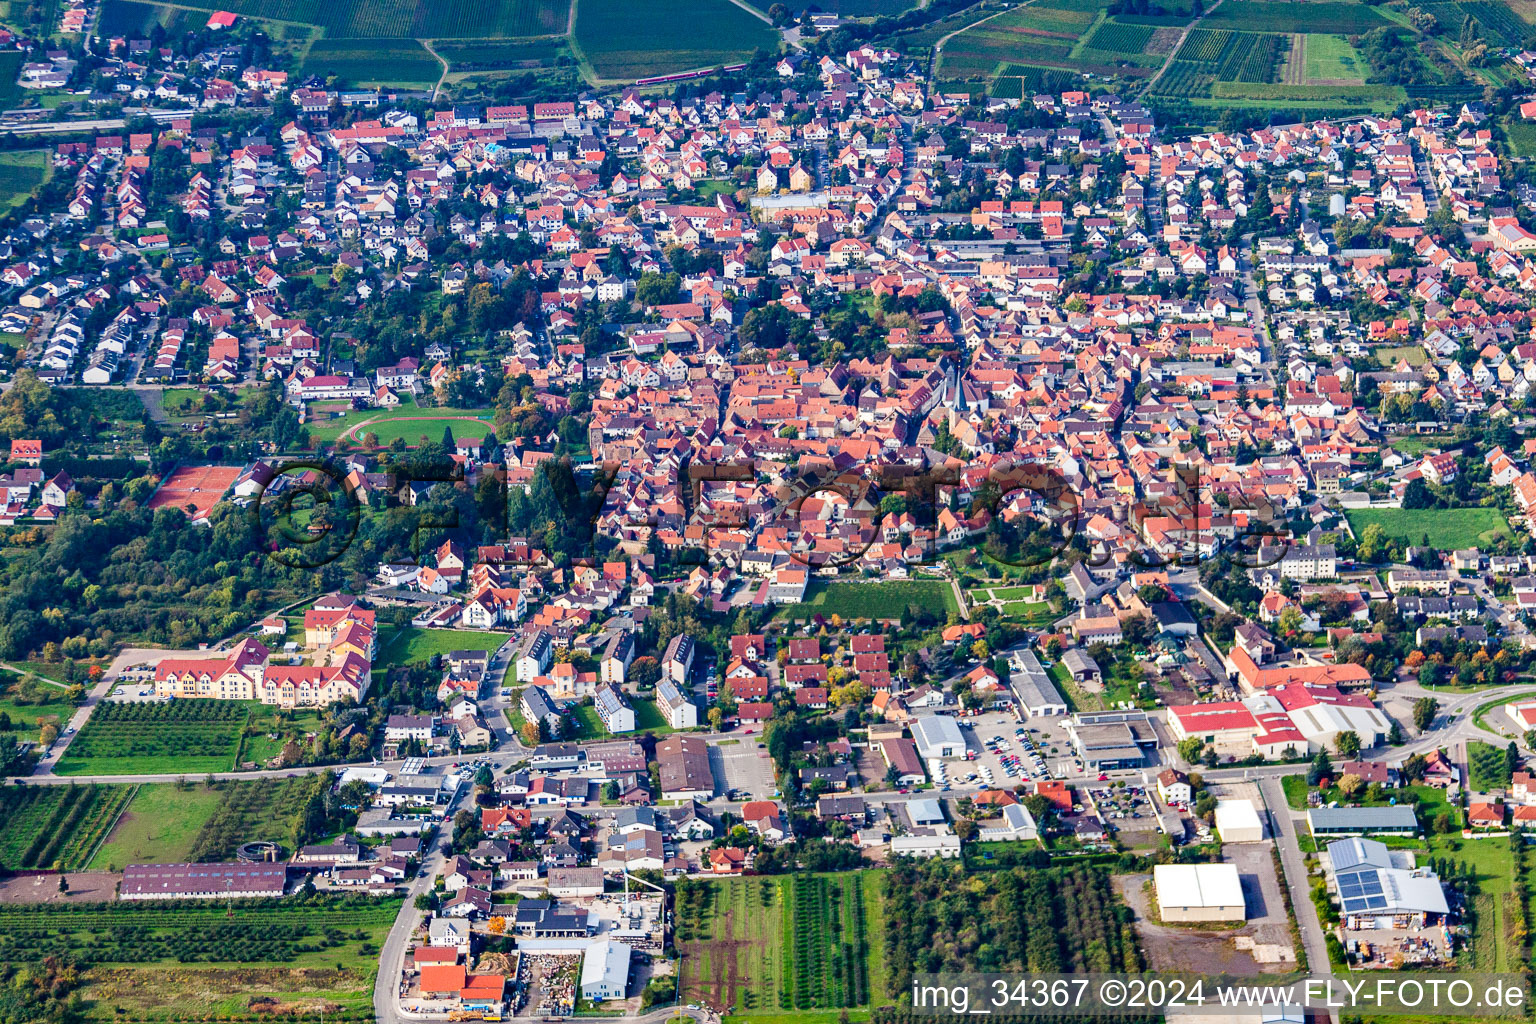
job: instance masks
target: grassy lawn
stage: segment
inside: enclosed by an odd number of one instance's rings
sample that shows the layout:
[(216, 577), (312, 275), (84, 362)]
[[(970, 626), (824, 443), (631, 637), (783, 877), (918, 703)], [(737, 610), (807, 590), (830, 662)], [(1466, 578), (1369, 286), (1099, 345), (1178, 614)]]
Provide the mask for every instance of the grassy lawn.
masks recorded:
[(1306, 809), (1306, 797), (1309, 788), (1306, 781), (1306, 777), (1302, 775), (1289, 775), (1283, 777), (1281, 781), (1288, 805), (1291, 809), (1302, 810)]
[(419, 663), (427, 660), (434, 654), (446, 656), (452, 650), (464, 650), (495, 651), (510, 638), (510, 634), (448, 629), (422, 629), (409, 627), (393, 632), (380, 646), (377, 659), (374, 665), (375, 669)]
[[(31, 150), (0, 154), (0, 208), (9, 209), (19, 205), (51, 177), (52, 167), (46, 151)], [(20, 51), (8, 51), (21, 57)], [(0, 75), (6, 74), (5, 69), (0, 69)]]
[(140, 786), (116, 826), (90, 862), (89, 871), (121, 870), (128, 863), (173, 863), (185, 861), (191, 853), (194, 840), (203, 824), (217, 809), (222, 799), (220, 792), (200, 785), (183, 788), (173, 784), (145, 784)]
[(1437, 451), (1443, 448), (1447, 439), (1431, 436), (1400, 436), (1392, 440), (1391, 445), (1393, 449), (1410, 458), (1416, 458), (1432, 450)]
[(1368, 525), (1379, 524), (1389, 537), (1404, 537), (1414, 544), (1419, 544), (1426, 533), (1430, 547), (1447, 550), (1490, 544), (1501, 538), (1512, 539), (1509, 525), (1502, 512), (1493, 508), (1475, 507), (1451, 509), (1352, 509), (1345, 512), (1351, 528), (1358, 538)]
[[(669, 734), (675, 731), (663, 716), (654, 701), (630, 696), (630, 702), (635, 714), (636, 729), (634, 733), (619, 734), (626, 736), (642, 733)], [(604, 737), (610, 735), (593, 705), (583, 704), (571, 708), (572, 717), (579, 725), (582, 738)], [(517, 713), (519, 721), (513, 723), (510, 708), (508, 718), (514, 729), (521, 729), (521, 713)]]
[[(1418, 345), (1382, 346), (1374, 350), (1374, 354), (1380, 364), (1385, 367), (1391, 367), (1401, 360), (1415, 367), (1423, 366), (1429, 357), (1423, 347)], [(1312, 57), (1311, 41), (1314, 37), (1309, 37), (1308, 50), (1309, 65)], [(1348, 46), (1347, 41), (1342, 44)]]
[(813, 581), (804, 602), (782, 607), (775, 618), (807, 619), (816, 614), (829, 618), (835, 614), (845, 620), (876, 619), (899, 619), (910, 605), (927, 609), (943, 617), (958, 611), (951, 585), (946, 581), (919, 581), (825, 582)]
[(1344, 37), (1336, 35), (1308, 34), (1305, 43), (1305, 77), (1307, 82), (1327, 84), (1347, 81), (1362, 82), (1367, 64)]

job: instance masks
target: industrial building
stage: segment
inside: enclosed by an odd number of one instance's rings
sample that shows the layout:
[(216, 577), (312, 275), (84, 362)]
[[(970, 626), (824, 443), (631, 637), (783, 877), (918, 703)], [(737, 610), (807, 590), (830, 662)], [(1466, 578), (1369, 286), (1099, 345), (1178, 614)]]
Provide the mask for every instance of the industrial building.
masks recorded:
[(1360, 838), (1352, 838), (1331, 843), (1326, 848), (1329, 880), (1338, 897), (1344, 926), (1352, 930), (1382, 930), (1396, 928), (1420, 928), (1437, 923), (1449, 910), (1442, 885), (1435, 872), (1427, 868), (1414, 867), (1413, 851), (1392, 851), (1381, 842)]
[(580, 977), (581, 996), (590, 1001), (598, 1001), (625, 998), (627, 991), (631, 954), (630, 947), (621, 942), (605, 939), (588, 945), (583, 959)]
[(1026, 715), (1032, 718), (1066, 715), (1068, 707), (1046, 670), (1032, 650), (1025, 649), (1017, 652), (1011, 657), (1010, 686), (1020, 707)]
[(1166, 922), (1229, 922), (1246, 920), (1246, 905), (1237, 868), (1234, 864), (1219, 863), (1215, 864), (1168, 864), (1154, 866), (1154, 884), (1160, 917)]
[(1222, 842), (1228, 843), (1258, 842), (1264, 840), (1264, 827), (1251, 801), (1242, 799), (1219, 800), (1215, 810), (1215, 828)]
[(1417, 833), (1419, 828), (1415, 812), (1412, 806), (1400, 804), (1386, 807), (1310, 808), (1307, 813), (1308, 822), (1314, 836), (1356, 836), (1378, 834), (1413, 835)]
[(966, 743), (959, 725), (954, 718), (946, 715), (934, 715), (915, 719), (910, 723), (914, 743), (920, 755), (926, 760), (964, 757), (966, 750)]

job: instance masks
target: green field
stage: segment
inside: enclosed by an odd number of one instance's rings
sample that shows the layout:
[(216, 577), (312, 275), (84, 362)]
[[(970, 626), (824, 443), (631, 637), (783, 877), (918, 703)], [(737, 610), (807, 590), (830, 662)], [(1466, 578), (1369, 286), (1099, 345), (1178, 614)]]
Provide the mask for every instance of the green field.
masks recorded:
[(1428, 355), (1422, 346), (1416, 345), (1405, 345), (1401, 346), (1387, 346), (1375, 349), (1372, 354), (1383, 367), (1390, 367), (1394, 365), (1400, 360), (1405, 361), (1411, 366), (1416, 367), (1422, 366), (1428, 361)]
[(305, 57), (301, 70), (304, 75), (333, 75), (351, 85), (407, 85), (430, 86), (437, 82), (443, 71), (443, 65), (416, 40), (388, 42), (365, 38), (324, 38), (313, 43)]
[(1362, 83), (1370, 67), (1364, 59), (1343, 36), (1324, 34), (1307, 34), (1305, 41), (1305, 77), (1308, 84), (1338, 84), (1348, 81)]
[(172, 784), (144, 784), (137, 787), (131, 801), (113, 829), (91, 859), (88, 869), (96, 871), (119, 870), (129, 863), (174, 863), (188, 860), (198, 831), (219, 806), (221, 798), (219, 791), (201, 785), (182, 787)]
[(1477, 507), (1450, 509), (1360, 509), (1346, 510), (1345, 514), (1357, 539), (1366, 527), (1373, 524), (1380, 524), (1389, 537), (1406, 537), (1411, 544), (1419, 544), (1426, 533), (1430, 547), (1443, 551), (1490, 544), (1499, 539), (1511, 539), (1512, 535), (1507, 521), (1502, 513), (1494, 508)]
[(884, 871), (869, 870), (832, 875), (812, 874), (682, 883), (678, 895), (678, 942), (685, 955), (680, 1001), (702, 1001), (714, 1006), (735, 1005), (733, 1016), (749, 1020), (803, 1019), (807, 1010), (866, 1007), (885, 997), (884, 908), (881, 898)]
[(759, 49), (772, 53), (778, 50), (779, 40), (775, 31), (765, 22), (727, 0), (650, 0), (642, 5), (623, 0), (582, 0), (578, 7), (574, 42), (599, 79), (617, 82), (741, 61)]
[(47, 152), (32, 150), (8, 152), (0, 155), (0, 209), (12, 208), (21, 204), (51, 177), (52, 169)]
[[(654, 701), (630, 696), (629, 700), (635, 714), (636, 730), (632, 733), (620, 734), (628, 736), (644, 733), (659, 735), (669, 734), (675, 731), (658, 709)], [(579, 725), (581, 737), (587, 739), (606, 737), (612, 735), (603, 724), (594, 706), (590, 704), (581, 704), (572, 708), (572, 716)], [(520, 723), (513, 727), (520, 728)]]
[(453, 650), (494, 651), (511, 638), (511, 634), (447, 629), (423, 629), (409, 627), (394, 631), (380, 642), (377, 659), (374, 663), (375, 669), (426, 662), (434, 655), (446, 655)]
[(834, 614), (846, 620), (875, 619), (899, 619), (910, 605), (926, 609), (942, 617), (958, 611), (951, 585), (944, 581), (878, 581), (865, 583), (813, 581), (804, 602), (785, 606), (778, 611), (776, 618), (807, 619), (817, 614), (830, 618)]
[(1519, 118), (1516, 114), (1512, 114), (1501, 123), (1508, 146), (1510, 156), (1520, 159), (1529, 159), (1536, 156), (1536, 122), (1526, 121)]

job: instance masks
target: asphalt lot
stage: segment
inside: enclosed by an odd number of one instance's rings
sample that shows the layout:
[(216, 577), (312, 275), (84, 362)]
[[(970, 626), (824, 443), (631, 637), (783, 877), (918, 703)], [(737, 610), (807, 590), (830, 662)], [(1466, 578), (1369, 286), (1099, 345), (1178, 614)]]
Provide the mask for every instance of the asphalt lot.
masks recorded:
[(721, 792), (739, 790), (749, 794), (751, 798), (769, 798), (775, 790), (772, 763), (767, 750), (757, 748), (761, 738), (756, 735), (743, 735), (738, 743), (732, 744), (726, 740), (726, 745), (710, 744), (708, 748), (712, 768)]

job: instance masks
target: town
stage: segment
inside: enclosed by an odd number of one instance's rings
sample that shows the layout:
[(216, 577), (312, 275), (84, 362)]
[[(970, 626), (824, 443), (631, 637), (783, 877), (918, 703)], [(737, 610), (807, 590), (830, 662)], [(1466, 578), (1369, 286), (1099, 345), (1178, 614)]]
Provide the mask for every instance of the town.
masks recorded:
[[(0, 575), (0, 1020), (459, 1021), (603, 1016), (716, 1024), (793, 1016), (903, 1024), (913, 977), (947, 973), (1524, 971), (1536, 804), (1536, 175), (1520, 145), (1536, 116), (1536, 51), (1502, 46), (1499, 85), (1363, 110), (1276, 106), (1200, 124), (1198, 95), (1164, 101), (1221, 15), (1092, 6), (1093, 35), (1175, 32), (1159, 61), (1059, 79), (989, 71), (987, 87), (952, 72), (968, 33), (1020, 22), (1052, 47), (1061, 10), (941, 2), (895, 16), (732, 6), (777, 44), (701, 67), (480, 95), (451, 69), (426, 90), (304, 70), (255, 4), (136, 22), (114, 1), (80, 0), (3, 31), (25, 104), (0, 113), (0, 190), (13, 170), (24, 186), (0, 212)], [(1480, 69), (1504, 23), (1479, 10), (1453, 55)], [(1385, 43), (1299, 32), (1304, 65), (1332, 38), (1365, 61)], [(1262, 83), (1211, 73), (1206, 98), (1255, 98)]]

